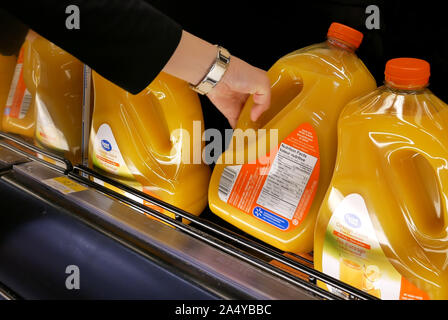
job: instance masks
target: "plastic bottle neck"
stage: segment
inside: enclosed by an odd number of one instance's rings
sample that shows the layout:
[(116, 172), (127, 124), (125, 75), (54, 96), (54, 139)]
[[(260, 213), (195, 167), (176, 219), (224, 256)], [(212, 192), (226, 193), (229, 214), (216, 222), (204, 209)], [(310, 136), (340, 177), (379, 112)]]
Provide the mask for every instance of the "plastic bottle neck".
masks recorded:
[(347, 51), (351, 52), (355, 52), (357, 48), (348, 43), (333, 37), (329, 37), (327, 38), (327, 42), (330, 46), (334, 46)]
[(386, 87), (387, 88), (392, 91), (399, 93), (406, 94), (413, 94), (418, 93), (425, 90), (427, 88), (428, 84), (423, 85), (407, 86), (397, 85), (391, 82), (385, 81), (384, 83)]

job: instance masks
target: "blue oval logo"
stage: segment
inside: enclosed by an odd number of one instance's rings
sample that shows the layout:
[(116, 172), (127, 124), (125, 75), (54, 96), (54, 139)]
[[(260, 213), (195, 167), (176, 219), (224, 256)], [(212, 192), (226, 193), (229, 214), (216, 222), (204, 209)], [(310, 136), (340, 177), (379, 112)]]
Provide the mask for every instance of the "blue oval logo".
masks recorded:
[(345, 222), (350, 226), (354, 228), (358, 228), (361, 227), (361, 222), (360, 218), (355, 215), (351, 213), (346, 213), (344, 217)]
[(103, 149), (107, 151), (111, 151), (112, 149), (112, 147), (110, 143), (106, 140), (101, 140), (101, 145)]
[(253, 210), (253, 215), (259, 219), (260, 219), (282, 230), (287, 230), (289, 226), (289, 222), (287, 220), (280, 217), (260, 207), (255, 207)]

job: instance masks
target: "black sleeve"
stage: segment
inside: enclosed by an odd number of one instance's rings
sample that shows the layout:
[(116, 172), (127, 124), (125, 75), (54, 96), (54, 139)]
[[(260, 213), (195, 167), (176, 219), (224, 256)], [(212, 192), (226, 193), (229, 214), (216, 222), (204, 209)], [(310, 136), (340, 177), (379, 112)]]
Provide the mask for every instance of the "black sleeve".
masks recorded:
[(28, 27), (19, 20), (10, 14), (2, 9), (0, 4), (0, 55), (7, 56), (18, 55), (20, 48), (23, 43), (25, 38), (28, 31)]
[[(143, 0), (36, 0), (32, 1), (22, 0), (2, 1), (0, 7), (12, 14), (32, 29), (74, 56), (106, 78), (131, 93), (136, 94), (145, 88), (157, 75), (163, 68), (177, 47), (182, 33), (182, 28), (175, 22), (160, 12)], [(80, 12), (80, 29), (66, 29), (66, 20), (70, 15), (65, 12), (68, 5), (77, 5)]]

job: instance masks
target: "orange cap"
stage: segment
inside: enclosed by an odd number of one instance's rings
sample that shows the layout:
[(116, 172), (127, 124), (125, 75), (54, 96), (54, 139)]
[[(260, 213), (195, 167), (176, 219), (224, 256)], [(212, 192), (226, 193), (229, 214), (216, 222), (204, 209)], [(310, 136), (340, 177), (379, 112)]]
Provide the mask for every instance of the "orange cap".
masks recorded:
[(330, 26), (328, 31), (327, 36), (328, 37), (334, 38), (345, 42), (354, 47), (357, 48), (359, 47), (363, 39), (363, 34), (360, 32), (352, 28), (345, 25), (339, 23), (333, 22)]
[(430, 65), (427, 61), (419, 59), (411, 58), (397, 58), (388, 61), (386, 65), (385, 72), (385, 78), (386, 82), (390, 83), (398, 87), (420, 87), (424, 86), (428, 83), (430, 75)]

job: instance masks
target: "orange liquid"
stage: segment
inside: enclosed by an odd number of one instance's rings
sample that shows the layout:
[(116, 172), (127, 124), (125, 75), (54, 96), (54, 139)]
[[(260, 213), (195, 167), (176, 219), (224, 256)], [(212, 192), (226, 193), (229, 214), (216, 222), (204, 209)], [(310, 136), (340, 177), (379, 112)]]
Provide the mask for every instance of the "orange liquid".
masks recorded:
[(344, 258), (340, 260), (340, 280), (353, 286), (359, 289), (363, 288), (362, 287), (363, 281), (363, 271), (362, 266), (357, 263)]
[[(329, 43), (325, 42), (292, 53), (278, 60), (268, 72), (272, 85), (272, 101), (270, 109), (256, 122), (250, 121), (250, 111), (254, 101), (250, 99), (243, 109), (237, 125), (238, 129), (267, 129), (267, 134), (258, 136), (257, 142), (245, 144), (242, 148), (230, 148), (222, 155), (214, 169), (209, 190), (209, 204), (212, 211), (219, 216), (244, 231), (282, 250), (297, 253), (306, 253), (312, 251), (314, 228), (318, 210), (331, 178), (336, 155), (336, 126), (338, 117), (343, 106), (352, 99), (373, 90), (376, 86), (374, 79), (364, 65), (353, 52)], [(225, 167), (232, 164), (223, 161), (228, 158), (234, 159), (240, 154), (245, 154), (245, 163), (256, 161), (257, 145), (269, 145), (270, 137), (270, 129), (277, 129), (279, 141), (282, 141), (303, 123), (309, 123), (317, 133), (320, 155), (320, 171), (318, 185), (314, 200), (305, 218), (298, 227), (290, 231), (284, 231), (253, 216), (221, 200), (218, 193), (220, 179)]]
[[(2, 129), (6, 132), (18, 134), (26, 138), (33, 138), (35, 129), (34, 101), (31, 101), (28, 111), (20, 116), (13, 116), (9, 113), (5, 114), (2, 111)], [(16, 68), (20, 68), (21, 63), (23, 70), (23, 77), (21, 80), (18, 72), (16, 75), (17, 79), (14, 85), (17, 85), (17, 81), (18, 82), (25, 80), (25, 74), (31, 72), (29, 64), (25, 65), (22, 61), (17, 61), (17, 67), (14, 64), (14, 69), (8, 71), (13, 73)], [(24, 56), (30, 53), (29, 39), (29, 35), (28, 35), (20, 51)], [(12, 79), (8, 81), (8, 91), (6, 94), (10, 93), (11, 97), (14, 93), (9, 91), (16, 88), (10, 88), (13, 86)], [(4, 103), (3, 108), (6, 104), (6, 98)]]
[(24, 78), (28, 89), (33, 96), (35, 108), (36, 126), (35, 135), (38, 145), (60, 154), (75, 163), (79, 163), (81, 159), (82, 127), (83, 66), (83, 64), (78, 60), (52, 43), (41, 37), (36, 35), (29, 40), (29, 48), (25, 51), (24, 72)]
[(194, 139), (193, 121), (199, 123), (199, 135), (202, 136), (203, 128), (202, 110), (198, 96), (189, 87), (187, 83), (162, 72), (143, 92), (133, 95), (106, 80), (97, 74), (93, 73), (95, 97), (89, 153), (91, 164), (98, 171), (133, 187), (139, 184), (141, 190), (175, 206), (197, 215), (203, 211), (207, 202), (207, 190), (210, 173), (209, 167), (203, 163), (192, 164), (193, 151), (202, 150), (203, 144), (201, 137)]
[[(448, 299), (448, 271), (446, 265), (448, 254), (448, 218), (447, 214), (448, 178), (448, 107), (427, 89), (416, 92), (395, 91), (383, 86), (365, 97), (357, 99), (348, 105), (341, 115), (339, 122), (338, 158), (333, 178), (320, 210), (316, 226), (314, 255), (316, 268), (322, 272), (323, 251), (325, 236), (329, 222), (337, 207), (347, 195), (355, 193), (360, 195), (364, 198), (368, 212), (383, 252), (395, 269), (415, 286), (424, 291), (433, 299)], [(379, 291), (370, 292), (378, 296)]]
[[(0, 56), (0, 115), (3, 115), (5, 106), (7, 101), (10, 87), (11, 83), (14, 73), (17, 57), (15, 56)], [(0, 130), (2, 130), (2, 124), (0, 121)]]

